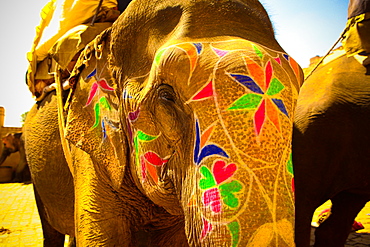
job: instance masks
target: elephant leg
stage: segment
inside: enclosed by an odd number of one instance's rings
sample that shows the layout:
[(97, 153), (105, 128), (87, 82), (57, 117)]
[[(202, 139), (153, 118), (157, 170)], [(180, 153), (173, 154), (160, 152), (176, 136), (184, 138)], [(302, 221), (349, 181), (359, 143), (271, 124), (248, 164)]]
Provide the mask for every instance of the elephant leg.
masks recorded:
[(305, 133), (300, 132), (302, 131), (295, 125), (293, 132), (293, 151), (292, 155), (293, 161), (295, 192), (295, 242), (297, 247), (310, 247), (311, 229), (311, 224), (313, 215), (317, 207), (318, 207), (330, 198), (329, 196), (324, 188), (329, 188), (332, 178), (328, 178), (327, 173), (327, 167), (321, 164), (330, 164), (332, 163), (330, 155), (334, 151), (331, 149), (333, 145), (328, 145), (326, 140), (329, 139), (323, 135), (320, 129), (321, 124), (313, 124), (308, 127)]
[(314, 213), (316, 208), (316, 204), (312, 203), (307, 203), (304, 199), (300, 199), (298, 195), (296, 195), (295, 214), (295, 243), (297, 247), (309, 247), (310, 245), (311, 231), (311, 225), (312, 217)]
[(28, 162), (27, 164), (27, 162), (25, 154), (24, 147), (23, 147), (19, 149), (20, 156), (20, 160), (15, 171), (15, 179), (14, 177), (15, 182), (23, 182), (27, 176), (27, 169), (29, 174)]
[[(311, 223), (313, 215), (317, 207), (321, 205), (325, 200), (321, 189), (320, 191), (321, 180), (316, 178), (316, 174), (311, 171), (312, 170), (316, 169), (321, 162), (320, 160), (317, 160), (318, 155), (314, 155), (314, 150), (310, 149), (311, 145), (306, 141), (305, 143), (302, 136), (296, 130), (295, 132), (293, 146), (295, 148), (293, 151), (294, 176), (295, 198), (295, 242), (297, 247), (310, 247), (311, 229)], [(315, 156), (315, 160), (311, 158)]]
[(11, 153), (12, 152), (8, 151), (10, 150), (4, 147), (0, 156), (0, 164), (1, 166), (6, 159)]
[(370, 198), (366, 195), (361, 195), (348, 192), (344, 191), (335, 196), (332, 200), (331, 216), (325, 221), (316, 229), (315, 236), (315, 247), (329, 247), (334, 246), (332, 247), (344, 246), (347, 238), (351, 230), (352, 225), (357, 215), (360, 211), (365, 205)]
[(31, 182), (31, 174), (29, 168), (29, 167), (30, 166), (26, 165), (23, 170), (22, 173), (21, 178), (22, 176), (22, 182)]
[(56, 230), (51, 226), (47, 220), (47, 214), (43, 204), (35, 186), (33, 186), (34, 188), (34, 193), (37, 206), (40, 217), (43, 232), (44, 240), (43, 246), (46, 247), (58, 247), (58, 246), (62, 247), (64, 246), (65, 236), (66, 235), (62, 234)]
[(15, 171), (15, 176), (13, 180), (15, 181), (13, 182), (23, 182), (24, 180), (23, 175), (27, 165), (27, 163), (20, 162), (17, 167)]

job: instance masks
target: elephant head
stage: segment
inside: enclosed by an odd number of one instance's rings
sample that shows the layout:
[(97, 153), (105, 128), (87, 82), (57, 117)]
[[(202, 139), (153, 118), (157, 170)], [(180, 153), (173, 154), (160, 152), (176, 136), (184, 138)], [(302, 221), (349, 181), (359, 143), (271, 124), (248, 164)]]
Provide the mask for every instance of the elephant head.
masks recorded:
[(21, 181), (30, 181), (30, 175), (28, 166), (25, 154), (24, 142), (23, 137), (23, 133), (9, 133), (2, 138), (3, 146), (2, 151), (0, 157), (0, 165), (4, 163), (8, 156), (9, 156), (14, 153), (19, 152), (19, 162), (15, 169), (15, 176), (12, 180), (16, 182)]
[(10, 133), (8, 134), (2, 138), (2, 141), (5, 149), (9, 150), (10, 153), (13, 153), (19, 151), (20, 144), (21, 140), (20, 138), (22, 134), (23, 133)]
[(291, 187), (292, 169), (290, 160), (291, 154), (292, 119), (302, 75), (300, 68), (294, 60), (285, 53), (275, 40), (271, 24), (265, 11), (258, 1), (159, 1), (137, 1), (132, 2), (127, 9), (113, 25), (85, 49), (77, 70), (80, 76), (69, 111), (66, 136), (68, 140), (91, 155), (92, 159), (105, 169), (113, 186), (119, 188), (125, 173), (131, 173), (135, 184), (141, 193), (173, 215), (185, 215), (185, 230), (189, 244), (207, 246), (259, 244), (293, 245), (294, 200)]
[(3, 145), (2, 152), (0, 158), (0, 165), (4, 162), (9, 155), (13, 153), (18, 152), (21, 147), (21, 138), (22, 133), (9, 133), (3, 137), (2, 140)]

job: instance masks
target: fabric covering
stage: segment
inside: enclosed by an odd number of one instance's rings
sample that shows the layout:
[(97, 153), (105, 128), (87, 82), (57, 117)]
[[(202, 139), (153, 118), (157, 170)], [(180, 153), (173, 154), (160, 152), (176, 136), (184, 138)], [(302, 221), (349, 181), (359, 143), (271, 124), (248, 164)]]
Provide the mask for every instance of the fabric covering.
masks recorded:
[[(86, 24), (94, 15), (99, 4), (99, 0), (66, 0), (64, 1), (52, 0), (41, 10), (41, 20), (39, 25), (36, 29), (36, 35), (32, 49), (30, 53), (36, 52), (35, 53), (38, 62), (42, 60), (48, 55), (48, 51), (55, 42), (69, 30), (74, 27), (81, 24)], [(102, 8), (117, 8), (117, 0), (104, 0), (102, 3)]]
[(76, 53), (80, 50), (97, 35), (106, 28), (110, 26), (115, 19), (120, 15), (117, 9), (117, 0), (103, 0), (95, 22), (105, 22), (107, 23), (98, 25), (95, 23), (92, 27), (90, 24), (96, 13), (100, 0), (50, 0), (43, 8), (40, 13), (41, 18), (40, 23), (36, 28), (36, 34), (32, 46), (31, 51), (27, 53), (27, 58), (29, 62), (29, 66), (27, 76), (27, 82), (30, 90), (35, 96), (34, 79), (47, 79), (53, 76), (48, 74), (54, 65), (50, 65), (50, 59), (44, 59), (52, 56), (54, 60), (58, 62), (62, 69), (65, 69), (68, 64)]
[(351, 18), (347, 23), (346, 30), (347, 30), (343, 38), (342, 43), (347, 53), (347, 56), (352, 56), (361, 53), (366, 54), (370, 54), (370, 12)]
[(75, 27), (69, 31), (59, 39), (49, 51), (53, 58), (59, 65), (63, 69), (65, 69), (76, 53), (81, 50), (92, 40), (100, 33), (104, 30), (113, 24), (109, 22), (104, 22), (102, 23), (97, 23), (93, 26), (87, 25), (79, 25)]

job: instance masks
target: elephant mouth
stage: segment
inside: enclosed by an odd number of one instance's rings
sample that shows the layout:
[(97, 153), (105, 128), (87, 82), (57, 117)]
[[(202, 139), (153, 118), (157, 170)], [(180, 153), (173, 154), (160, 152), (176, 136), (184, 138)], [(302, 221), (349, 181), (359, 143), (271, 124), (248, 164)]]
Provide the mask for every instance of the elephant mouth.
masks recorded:
[(9, 147), (4, 144), (4, 150), (6, 150), (6, 152), (11, 153), (17, 152), (17, 150), (13, 147)]

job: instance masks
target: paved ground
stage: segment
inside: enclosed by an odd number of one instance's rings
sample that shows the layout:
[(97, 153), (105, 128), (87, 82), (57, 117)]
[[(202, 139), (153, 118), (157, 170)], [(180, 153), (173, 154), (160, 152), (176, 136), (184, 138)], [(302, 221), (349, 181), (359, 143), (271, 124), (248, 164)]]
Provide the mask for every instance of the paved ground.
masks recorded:
[(26, 246), (35, 247), (42, 246), (42, 231), (36, 205), (34, 199), (33, 189), (31, 184), (25, 185), (18, 183), (7, 183), (3, 184), (0, 184), (0, 239), (0, 246), (14, 247), (19, 246)]
[(0, 247), (42, 247), (43, 239), (41, 225), (34, 197), (32, 184), (12, 183), (4, 183), (0, 185)]
[[(42, 247), (42, 232), (39, 218), (34, 198), (32, 186), (31, 184), (12, 183), (0, 184), (0, 247)], [(350, 235), (346, 245), (347, 246), (365, 247), (370, 246), (370, 214), (370, 201), (363, 210), (359, 214), (356, 220), (360, 222), (364, 225), (365, 229), (354, 232)], [(330, 207), (330, 203), (326, 203), (318, 209), (314, 217), (314, 221), (320, 211)]]

